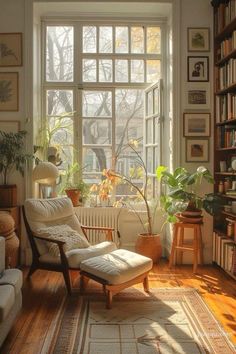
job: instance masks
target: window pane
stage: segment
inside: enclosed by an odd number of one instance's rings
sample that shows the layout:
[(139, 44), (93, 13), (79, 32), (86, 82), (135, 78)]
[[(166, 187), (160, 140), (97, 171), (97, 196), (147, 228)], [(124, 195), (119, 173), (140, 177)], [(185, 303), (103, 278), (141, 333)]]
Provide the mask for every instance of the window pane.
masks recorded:
[(128, 61), (126, 60), (115, 60), (115, 81), (118, 82), (128, 82)]
[(147, 53), (150, 54), (160, 54), (161, 52), (161, 32), (160, 27), (148, 27), (147, 30)]
[(160, 139), (160, 126), (159, 119), (157, 118), (155, 118), (154, 123), (154, 141), (155, 145), (157, 143), (159, 143)]
[(154, 149), (152, 147), (148, 147), (146, 150), (146, 160), (147, 172), (149, 173), (153, 173), (153, 163), (154, 153)]
[(115, 34), (116, 40), (115, 45), (115, 49), (116, 53), (128, 53), (128, 27), (122, 27), (118, 26), (114, 29), (116, 29)]
[(74, 28), (71, 26), (47, 26), (46, 52), (46, 81), (61, 81), (63, 82), (68, 81), (73, 81), (74, 61)]
[(149, 119), (147, 120), (146, 121), (146, 140), (147, 144), (152, 144), (153, 142), (153, 119)]
[(112, 82), (112, 60), (106, 59), (102, 59), (100, 60), (99, 61), (99, 81), (102, 82)]
[(153, 115), (153, 92), (152, 90), (148, 92), (147, 95), (147, 99), (146, 103), (147, 107), (146, 108), (146, 112), (147, 116)]
[(97, 30), (95, 26), (84, 26), (83, 29), (83, 53), (96, 53), (97, 51), (96, 41), (97, 37)]
[(111, 126), (111, 121), (107, 120), (99, 119), (84, 119), (83, 122), (83, 143), (86, 144), (97, 144), (102, 145), (107, 144), (111, 144), (112, 133)]
[(160, 101), (159, 92), (159, 88), (155, 88), (157, 89), (154, 89), (154, 114), (160, 114)]
[(62, 114), (66, 112), (73, 112), (74, 108), (73, 107), (73, 91), (71, 90), (48, 90), (46, 94), (47, 94), (47, 115), (58, 115)]
[(111, 26), (100, 26), (99, 29), (99, 52), (102, 53), (111, 53), (113, 52), (113, 48), (112, 41), (113, 43), (112, 36), (112, 30), (113, 30)]
[(136, 53), (141, 54), (139, 53), (144, 53), (144, 31), (143, 27), (132, 27), (131, 30), (131, 51), (132, 53)]
[(94, 59), (83, 59), (83, 81), (86, 82), (96, 82), (96, 60)]
[(144, 82), (144, 61), (142, 60), (131, 60), (131, 82)]
[(86, 117), (111, 117), (112, 113), (111, 100), (112, 97), (111, 92), (107, 91), (83, 91), (83, 116)]
[(101, 172), (105, 169), (107, 168), (111, 168), (111, 159), (112, 161), (111, 149), (109, 148), (95, 147), (97, 148), (83, 148), (83, 164), (84, 168), (83, 171), (84, 173), (91, 172)]
[[(128, 162), (128, 158), (129, 154), (133, 155), (131, 148), (123, 149), (129, 143), (131, 139), (139, 141), (143, 136), (143, 91), (134, 89), (116, 89), (116, 95), (115, 99), (116, 103), (116, 149), (117, 167), (123, 168), (123, 172), (129, 176), (130, 163), (132, 162)], [(141, 141), (136, 149), (142, 154), (142, 143)], [(132, 164), (135, 164), (136, 157), (133, 156)]]
[(160, 79), (160, 60), (147, 60), (146, 66), (147, 74), (147, 82), (149, 83), (153, 83)]

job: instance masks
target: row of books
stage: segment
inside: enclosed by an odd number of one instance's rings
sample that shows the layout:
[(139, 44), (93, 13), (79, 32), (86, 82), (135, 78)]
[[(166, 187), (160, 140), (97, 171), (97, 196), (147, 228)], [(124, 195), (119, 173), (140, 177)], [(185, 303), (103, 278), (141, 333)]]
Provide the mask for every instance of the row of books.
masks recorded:
[(216, 35), (224, 29), (236, 16), (236, 0), (230, 0), (227, 2), (221, 3), (215, 13), (215, 35)]
[(235, 248), (235, 244), (230, 237), (226, 237), (216, 232), (213, 232), (213, 261), (225, 270), (230, 273), (235, 274), (235, 265), (234, 267), (236, 255)]
[(236, 83), (236, 59), (232, 58), (225, 64), (225, 65), (219, 68), (219, 75), (218, 88), (219, 90), (223, 90)]
[(235, 30), (230, 37), (226, 39), (220, 43), (220, 47), (217, 49), (216, 56), (216, 60), (219, 61), (228, 55), (235, 49), (236, 49), (236, 30)]
[(217, 147), (220, 148), (225, 148), (232, 147), (236, 146), (236, 125), (228, 125), (224, 126), (218, 127), (217, 132)]
[(228, 93), (227, 95), (222, 95), (216, 96), (216, 123), (220, 123), (225, 121), (228, 120), (235, 119), (236, 117), (236, 94), (232, 93)]

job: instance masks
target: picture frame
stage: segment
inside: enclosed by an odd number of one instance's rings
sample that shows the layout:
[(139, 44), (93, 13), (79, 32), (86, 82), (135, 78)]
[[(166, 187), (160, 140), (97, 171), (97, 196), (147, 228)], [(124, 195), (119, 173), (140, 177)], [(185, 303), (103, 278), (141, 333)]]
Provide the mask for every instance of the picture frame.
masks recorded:
[(0, 33), (0, 49), (1, 47), (0, 56), (0, 67), (10, 67), (21, 66), (23, 65), (22, 54), (22, 33)]
[(197, 28), (187, 28), (187, 39), (188, 45), (187, 47), (189, 52), (208, 52), (210, 49), (210, 29), (205, 27), (201, 27)]
[(20, 131), (20, 121), (15, 121), (7, 120), (0, 120), (0, 131), (2, 131), (6, 133), (16, 133)]
[(196, 110), (203, 109), (210, 109), (210, 87), (209, 83), (204, 83), (197, 82), (193, 83), (186, 83), (185, 88), (185, 108), (188, 109), (198, 109)]
[(19, 106), (18, 79), (18, 72), (0, 72), (0, 111), (17, 111), (19, 110)]
[(209, 140), (208, 138), (204, 138), (200, 139), (201, 138), (186, 138), (186, 162), (208, 162), (209, 160)]
[(209, 137), (210, 135), (210, 113), (207, 113), (195, 112), (193, 113), (184, 113), (183, 118), (183, 135), (186, 137), (195, 137), (193, 136)]
[(191, 82), (208, 82), (209, 80), (209, 57), (205, 56), (188, 56), (187, 59), (188, 81)]

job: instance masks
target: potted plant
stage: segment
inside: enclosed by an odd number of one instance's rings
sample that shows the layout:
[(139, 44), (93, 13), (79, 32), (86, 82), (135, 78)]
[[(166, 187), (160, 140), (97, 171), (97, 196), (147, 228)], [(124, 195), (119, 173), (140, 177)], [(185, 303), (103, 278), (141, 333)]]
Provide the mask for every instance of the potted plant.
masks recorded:
[(33, 158), (33, 156), (25, 152), (25, 145), (24, 147), (26, 131), (20, 131), (16, 133), (7, 133), (0, 130), (0, 174), (2, 181), (2, 185), (0, 185), (0, 207), (11, 207), (17, 205), (17, 188), (15, 184), (9, 184), (11, 175), (16, 171), (20, 172), (23, 177), (24, 174), (24, 169), (27, 162), (28, 161)]
[(161, 197), (161, 204), (166, 216), (166, 222), (174, 223), (180, 220), (186, 222), (199, 222), (202, 217), (202, 210), (204, 210), (211, 215), (213, 215), (217, 213), (221, 207), (222, 203), (222, 199), (218, 194), (210, 193), (208, 194), (202, 193), (202, 186), (203, 180), (213, 185), (214, 180), (209, 170), (203, 166), (198, 167), (195, 172), (191, 173), (182, 167), (177, 167), (173, 173), (169, 172), (166, 166), (159, 166), (156, 171), (157, 179), (161, 181), (162, 186), (165, 186), (166, 188)]
[(84, 182), (80, 176), (80, 168), (78, 164), (79, 163), (76, 163), (72, 165), (68, 165), (68, 167), (65, 173), (64, 177), (65, 181), (62, 186), (61, 190), (65, 192), (70, 199), (72, 200), (73, 206), (79, 206), (82, 201), (85, 200), (88, 195), (89, 191), (89, 186)]
[[(146, 212), (147, 218), (148, 219), (144, 221), (140, 216), (136, 208), (137, 200), (135, 200), (133, 204), (129, 203), (128, 206), (132, 210), (134, 211), (138, 218), (144, 229), (144, 232), (139, 234), (137, 238), (135, 248), (136, 252), (144, 255), (151, 258), (155, 264), (158, 262), (161, 256), (162, 252), (160, 238), (160, 234), (155, 234), (153, 226), (155, 212), (157, 208), (157, 201), (154, 201), (154, 204), (148, 200), (148, 176), (146, 166), (140, 154), (136, 150), (136, 141), (131, 141), (128, 145), (134, 153), (138, 162), (138, 167), (136, 172), (133, 170), (131, 176), (126, 176), (119, 173), (110, 169), (103, 172), (111, 184), (124, 183), (129, 185), (132, 191), (136, 191), (136, 199), (144, 205), (144, 209)], [(135, 181), (137, 174), (143, 179), (143, 187), (138, 186)], [(127, 205), (127, 202), (121, 201), (124, 203)]]

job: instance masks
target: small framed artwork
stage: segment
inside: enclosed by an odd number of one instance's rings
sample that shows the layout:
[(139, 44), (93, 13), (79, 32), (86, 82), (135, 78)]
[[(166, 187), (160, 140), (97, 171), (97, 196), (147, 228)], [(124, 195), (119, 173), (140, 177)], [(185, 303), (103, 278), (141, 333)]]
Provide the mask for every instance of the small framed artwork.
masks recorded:
[(205, 138), (199, 139), (192, 139), (187, 138), (186, 141), (186, 162), (208, 162), (209, 160), (209, 139)]
[(204, 56), (198, 57), (188, 56), (187, 61), (188, 59), (188, 81), (191, 82), (205, 82), (209, 81), (209, 57)]
[(210, 39), (209, 32), (210, 32), (209, 28), (189, 28), (187, 29), (188, 33), (188, 51), (191, 52), (206, 52), (210, 50)]
[(22, 33), (0, 33), (0, 65), (1, 67), (22, 66)]
[(210, 109), (210, 88), (209, 83), (186, 83), (185, 88), (185, 105), (186, 109)]
[(208, 137), (210, 136), (210, 113), (184, 113), (183, 120), (183, 132), (185, 137), (195, 136)]
[(4, 121), (0, 120), (0, 131), (2, 131), (6, 133), (15, 133), (19, 132), (20, 128), (20, 122), (18, 121), (13, 121), (7, 120), (9, 121)]
[(0, 111), (18, 111), (19, 107), (18, 106), (18, 73), (16, 72), (1, 72), (0, 75)]

